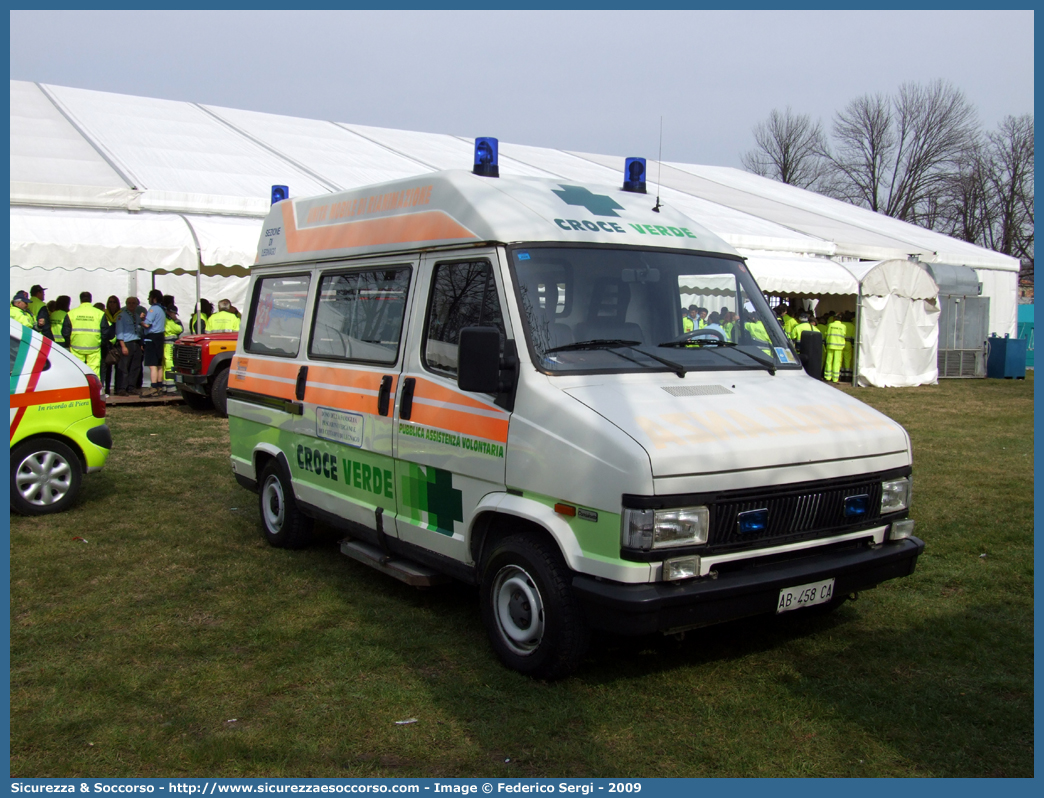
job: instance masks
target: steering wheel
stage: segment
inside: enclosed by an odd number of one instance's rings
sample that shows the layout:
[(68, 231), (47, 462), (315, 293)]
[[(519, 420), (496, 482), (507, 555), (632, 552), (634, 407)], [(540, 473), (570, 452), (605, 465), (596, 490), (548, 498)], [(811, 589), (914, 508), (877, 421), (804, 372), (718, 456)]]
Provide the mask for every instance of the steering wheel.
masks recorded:
[(674, 340), (678, 342), (683, 342), (694, 341), (700, 336), (709, 336), (723, 342), (726, 340), (725, 335), (721, 332), (717, 330), (706, 328), (702, 328), (684, 334)]

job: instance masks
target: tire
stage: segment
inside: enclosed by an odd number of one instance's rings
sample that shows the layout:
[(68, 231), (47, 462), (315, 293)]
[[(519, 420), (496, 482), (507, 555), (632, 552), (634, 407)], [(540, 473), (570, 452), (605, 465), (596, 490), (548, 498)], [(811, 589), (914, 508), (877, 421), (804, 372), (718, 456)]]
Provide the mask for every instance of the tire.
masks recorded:
[(180, 392), (182, 398), (191, 409), (199, 411), (209, 409), (212, 405), (211, 401), (209, 397), (198, 394), (182, 389)]
[(311, 542), (313, 521), (302, 513), (296, 503), (290, 478), (278, 461), (273, 460), (269, 462), (263, 471), (259, 486), (259, 506), (264, 537), (271, 546), (279, 548), (296, 549), (304, 548)]
[(66, 444), (51, 438), (36, 438), (17, 445), (11, 454), (11, 507), (17, 512), (24, 515), (39, 515), (61, 512), (69, 508), (75, 500), (82, 481), (83, 469), (78, 455)]
[(229, 373), (229, 369), (225, 368), (217, 374), (212, 383), (210, 394), (210, 398), (217, 413), (222, 417), (227, 417), (227, 396)]
[(578, 668), (589, 642), (589, 631), (580, 606), (571, 588), (570, 572), (561, 554), (553, 544), (525, 534), (511, 534), (496, 542), (484, 565), (480, 596), (482, 617), (495, 652), (506, 666), (526, 675), (552, 680), (568, 676)]

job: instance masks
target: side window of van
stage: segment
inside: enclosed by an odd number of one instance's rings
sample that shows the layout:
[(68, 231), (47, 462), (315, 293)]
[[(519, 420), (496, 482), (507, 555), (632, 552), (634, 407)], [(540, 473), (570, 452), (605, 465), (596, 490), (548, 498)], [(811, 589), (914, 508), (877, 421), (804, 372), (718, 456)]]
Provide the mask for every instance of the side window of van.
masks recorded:
[(309, 282), (308, 275), (272, 276), (258, 281), (255, 288), (251, 313), (251, 323), (245, 342), (246, 351), (256, 354), (296, 356), (300, 348)]
[(410, 279), (410, 268), (399, 266), (374, 270), (322, 275), (309, 351), (313, 357), (343, 359), (390, 364), (397, 362)]
[(460, 330), (472, 326), (492, 326), (499, 329), (502, 336), (506, 337), (504, 324), (492, 270), (488, 261), (478, 261), (438, 263), (435, 268), (424, 341), (424, 362), (429, 368), (455, 377), (457, 371), (457, 353)]

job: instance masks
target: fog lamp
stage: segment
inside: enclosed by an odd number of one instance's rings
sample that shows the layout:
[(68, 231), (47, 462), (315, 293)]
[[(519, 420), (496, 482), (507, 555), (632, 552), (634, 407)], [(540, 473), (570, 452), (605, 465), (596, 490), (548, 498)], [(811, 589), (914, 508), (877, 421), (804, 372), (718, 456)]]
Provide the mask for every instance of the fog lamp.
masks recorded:
[(672, 581), (693, 578), (699, 575), (700, 567), (700, 556), (688, 556), (665, 560), (663, 564), (663, 581)]
[(909, 538), (913, 536), (914, 528), (915, 523), (913, 519), (903, 519), (905, 520), (896, 521), (891, 524), (889, 539), (894, 541)]

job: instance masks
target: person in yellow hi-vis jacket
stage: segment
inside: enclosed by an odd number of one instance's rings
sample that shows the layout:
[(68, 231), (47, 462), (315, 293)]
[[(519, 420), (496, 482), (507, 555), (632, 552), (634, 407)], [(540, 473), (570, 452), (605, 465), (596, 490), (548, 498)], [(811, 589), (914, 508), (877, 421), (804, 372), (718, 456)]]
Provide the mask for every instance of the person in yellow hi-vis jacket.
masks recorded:
[(68, 313), (71, 323), (71, 352), (94, 371), (101, 380), (101, 339), (109, 337), (108, 323), (104, 311), (96, 308), (91, 304), (92, 296), (90, 292), (81, 292), (80, 297), (81, 304)]
[(30, 299), (28, 294), (24, 291), (18, 291), (14, 296), (11, 303), (10, 317), (30, 329), (35, 329), (35, 319), (27, 310)]
[(227, 299), (220, 299), (218, 305), (218, 312), (214, 313), (206, 320), (206, 333), (217, 332), (231, 332), (240, 330), (240, 320), (236, 315), (231, 312), (231, 302)]
[(839, 379), (846, 334), (845, 324), (830, 312), (827, 319), (825, 343), (826, 351), (826, 359), (824, 367), (824, 379), (829, 382), (837, 383)]
[(843, 316), (843, 321), (846, 331), (846, 337), (845, 346), (842, 355), (842, 369), (846, 372), (851, 372), (853, 360), (856, 327), (854, 320), (854, 313), (848, 310)]
[(163, 296), (163, 301), (166, 311), (164, 347), (164, 388), (167, 393), (176, 393), (174, 375), (173, 352), (174, 341), (183, 333), (184, 327), (177, 315), (178, 311), (173, 296)]

